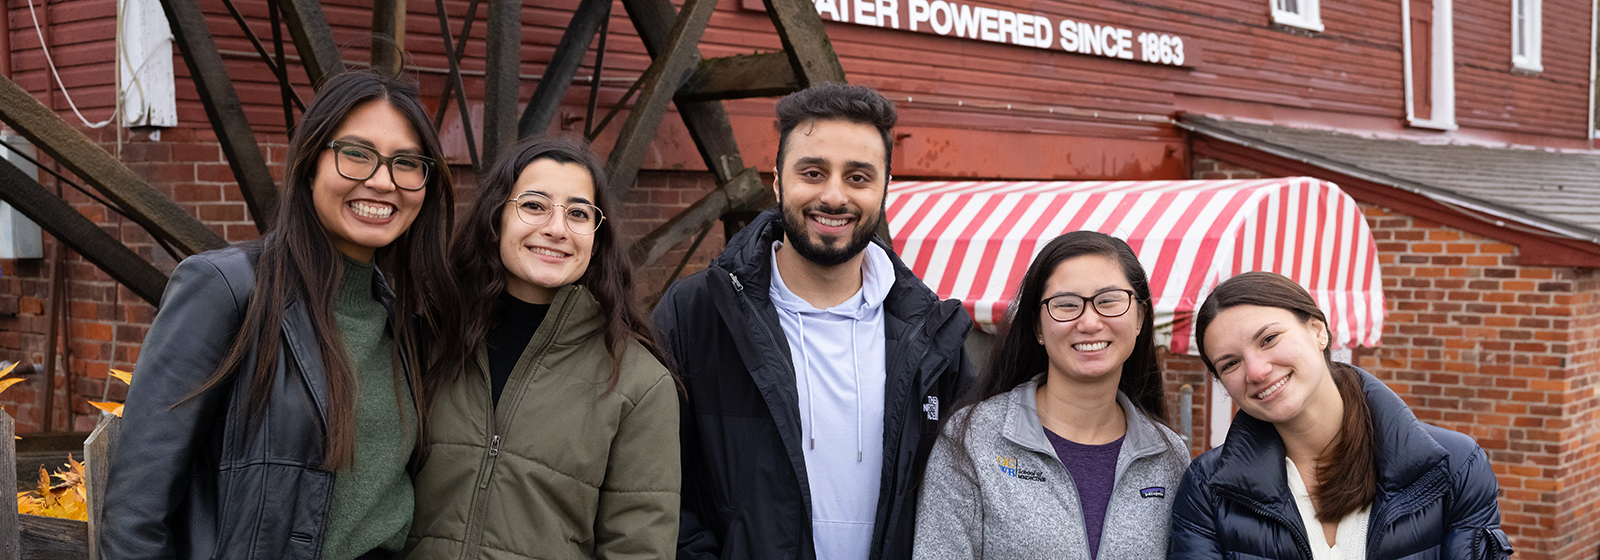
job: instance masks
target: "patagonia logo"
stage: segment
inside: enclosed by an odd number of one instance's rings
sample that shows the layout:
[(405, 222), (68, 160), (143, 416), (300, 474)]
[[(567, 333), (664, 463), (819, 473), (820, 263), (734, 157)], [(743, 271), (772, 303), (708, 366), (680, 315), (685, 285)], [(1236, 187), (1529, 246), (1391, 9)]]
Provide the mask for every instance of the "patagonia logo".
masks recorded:
[(1150, 487), (1140, 490), (1141, 498), (1165, 498), (1165, 489), (1162, 487)]
[(1046, 482), (1042, 471), (1021, 469), (1018, 469), (1016, 459), (1001, 456), (996, 459), (1001, 472), (1008, 476), (1023, 480), (1038, 482)]
[(939, 418), (939, 401), (937, 396), (928, 396), (927, 399), (928, 402), (924, 404), (922, 408), (926, 415), (926, 418), (931, 421), (937, 421)]

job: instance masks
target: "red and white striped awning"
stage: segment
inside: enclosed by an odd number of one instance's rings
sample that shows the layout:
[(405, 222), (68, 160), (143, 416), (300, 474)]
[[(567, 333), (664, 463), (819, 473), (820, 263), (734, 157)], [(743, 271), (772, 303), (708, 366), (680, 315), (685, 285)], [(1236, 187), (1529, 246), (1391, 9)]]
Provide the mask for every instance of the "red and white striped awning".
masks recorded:
[(1096, 230), (1125, 240), (1138, 255), (1149, 276), (1154, 298), (1156, 341), (1177, 353), (1193, 353), (1192, 313), (1218, 283), (1243, 271), (1275, 271), (1307, 287), (1329, 318), (1336, 349), (1378, 345), (1385, 311), (1375, 242), (1357, 204), (1333, 183), (1307, 177), (1255, 180), (1110, 182), (897, 182), (890, 184), (887, 205), (893, 244), (906, 263), (942, 298), (960, 298), (981, 328), (990, 333), (1005, 314), (1021, 278), (1036, 253), (1054, 237), (1072, 230)]

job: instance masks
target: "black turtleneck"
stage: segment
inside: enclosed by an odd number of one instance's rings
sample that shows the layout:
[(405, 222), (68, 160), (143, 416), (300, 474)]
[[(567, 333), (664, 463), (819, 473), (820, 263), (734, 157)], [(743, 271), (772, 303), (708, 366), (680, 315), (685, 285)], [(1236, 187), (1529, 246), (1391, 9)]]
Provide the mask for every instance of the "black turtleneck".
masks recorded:
[(550, 305), (529, 303), (503, 292), (500, 296), (495, 329), (488, 334), (487, 349), (493, 399), (496, 405), (514, 367), (546, 315)]

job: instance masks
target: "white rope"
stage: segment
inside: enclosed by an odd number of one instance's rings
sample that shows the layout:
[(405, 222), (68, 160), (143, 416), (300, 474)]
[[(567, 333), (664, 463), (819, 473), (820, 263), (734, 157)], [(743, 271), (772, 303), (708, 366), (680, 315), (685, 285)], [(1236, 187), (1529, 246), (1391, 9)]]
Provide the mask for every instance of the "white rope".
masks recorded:
[(83, 124), (92, 129), (102, 128), (116, 120), (119, 108), (114, 105), (112, 115), (104, 121), (97, 123), (91, 123), (80, 111), (71, 97), (60, 77), (49, 51), (33, 5), (31, 0), (26, 0), (34, 28), (39, 39), (41, 48), (52, 74), (71, 108)]

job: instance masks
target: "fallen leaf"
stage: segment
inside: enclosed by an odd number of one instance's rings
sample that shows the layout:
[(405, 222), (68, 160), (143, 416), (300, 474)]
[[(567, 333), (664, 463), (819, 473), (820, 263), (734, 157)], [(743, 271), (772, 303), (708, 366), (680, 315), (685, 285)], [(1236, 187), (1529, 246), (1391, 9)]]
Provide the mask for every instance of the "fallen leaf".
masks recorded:
[(88, 401), (89, 404), (97, 408), (120, 418), (123, 414), (124, 404), (120, 403)]

